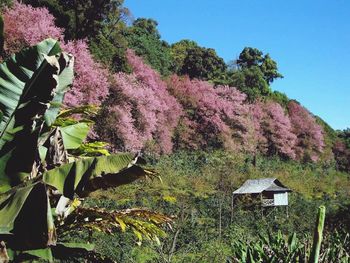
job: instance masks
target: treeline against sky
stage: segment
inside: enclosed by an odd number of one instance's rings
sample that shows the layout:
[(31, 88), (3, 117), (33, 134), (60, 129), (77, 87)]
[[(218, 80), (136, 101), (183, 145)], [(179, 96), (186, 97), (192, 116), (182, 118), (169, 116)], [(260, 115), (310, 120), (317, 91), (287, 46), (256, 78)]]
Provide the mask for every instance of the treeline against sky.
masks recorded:
[(162, 40), (157, 28), (157, 22), (151, 19), (139, 19), (132, 21), (130, 11), (124, 7), (122, 1), (110, 0), (89, 1), (47, 0), (26, 0), (21, 3), (8, 1), (1, 7), (5, 30), (5, 45), (2, 54), (3, 59), (24, 47), (32, 45), (48, 37), (59, 39), (64, 50), (74, 54), (76, 75), (72, 88), (65, 98), (65, 103), (67, 107), (89, 104), (100, 106), (100, 112), (96, 120), (94, 136), (109, 143), (114, 150), (143, 151), (150, 154), (168, 154), (181, 149), (196, 150), (201, 149), (206, 150), (222, 148), (232, 151), (244, 152), (252, 155), (261, 154), (269, 156), (277, 155), (284, 159), (291, 159), (306, 162), (321, 162), (325, 165), (336, 164), (339, 169), (350, 171), (350, 131), (337, 132), (297, 102), (278, 92), (272, 92), (270, 85), (275, 79), (284, 77), (278, 72), (277, 64), (270, 56), (255, 48), (244, 48), (238, 59), (227, 64), (216, 53), (214, 49), (202, 47), (192, 40), (183, 40), (171, 45)]

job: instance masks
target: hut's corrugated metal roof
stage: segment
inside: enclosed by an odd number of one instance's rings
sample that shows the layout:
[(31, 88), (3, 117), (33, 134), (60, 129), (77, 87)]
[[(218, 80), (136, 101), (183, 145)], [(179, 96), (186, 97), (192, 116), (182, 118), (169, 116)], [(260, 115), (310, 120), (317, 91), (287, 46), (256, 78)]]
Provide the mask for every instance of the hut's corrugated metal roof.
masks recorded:
[(233, 192), (233, 194), (248, 194), (261, 193), (264, 191), (274, 191), (278, 192), (280, 191), (284, 192), (286, 191), (290, 192), (291, 190), (283, 186), (281, 182), (280, 182), (275, 178), (266, 178), (262, 179), (250, 179), (245, 182), (240, 188)]

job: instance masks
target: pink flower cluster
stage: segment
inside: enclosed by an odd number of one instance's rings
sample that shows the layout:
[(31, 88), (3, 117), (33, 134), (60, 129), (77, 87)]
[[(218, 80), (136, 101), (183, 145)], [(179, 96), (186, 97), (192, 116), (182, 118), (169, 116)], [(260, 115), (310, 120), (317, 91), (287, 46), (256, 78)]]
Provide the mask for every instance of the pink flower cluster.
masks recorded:
[(277, 154), (281, 156), (290, 158), (295, 160), (295, 153), (293, 148), (295, 144), (296, 138), (292, 131), (292, 128), (290, 120), (288, 116), (284, 110), (281, 105), (275, 102), (269, 102), (265, 103), (257, 102), (254, 106), (254, 111), (253, 115), (256, 123), (255, 127), (257, 127), (258, 146), (261, 150), (269, 155)]
[(175, 98), (169, 94), (166, 84), (160, 77), (160, 75), (146, 64), (129, 49), (127, 55), (128, 60), (133, 69), (134, 73), (129, 75), (123, 73), (119, 73), (114, 76), (114, 83), (111, 88), (112, 98), (108, 103), (108, 115), (113, 115), (116, 121), (112, 123), (105, 123), (108, 134), (113, 133), (119, 140), (123, 141), (123, 148), (129, 150), (139, 150), (151, 145), (157, 145), (151, 150), (160, 153), (171, 153), (173, 146), (172, 139), (174, 131), (182, 114), (182, 108)]
[(63, 49), (75, 56), (75, 78), (72, 89), (66, 94), (64, 102), (69, 106), (76, 106), (84, 104), (103, 105), (104, 118), (98, 122), (102, 125), (98, 130), (101, 139), (106, 140), (113, 144), (117, 150), (146, 150), (153, 153), (170, 153), (175, 148), (202, 149), (208, 147), (222, 147), (236, 151), (260, 152), (270, 155), (277, 155), (292, 159), (317, 161), (325, 146), (322, 127), (316, 123), (315, 119), (306, 109), (296, 102), (292, 101), (288, 104), (288, 110), (283, 109), (280, 104), (271, 101), (249, 104), (245, 101), (246, 95), (231, 87), (222, 86), (216, 87), (207, 82), (173, 75), (166, 81), (131, 50), (127, 50), (127, 59), (133, 70), (132, 74), (119, 73), (109, 76), (109, 72), (93, 59), (85, 39), (64, 43), (63, 30), (55, 26), (53, 16), (44, 8), (34, 8), (15, 1), (13, 7), (6, 9), (3, 14), (5, 26), (5, 51), (7, 55), (28, 46), (33, 45), (49, 37), (60, 40)]
[(194, 79), (193, 81), (188, 77), (181, 77), (174, 75), (169, 79), (169, 88), (172, 93), (182, 105), (186, 112), (184, 123), (187, 127), (183, 127), (180, 131), (179, 137), (180, 145), (193, 147), (193, 145), (197, 145), (197, 148), (210, 146), (215, 147), (223, 146), (228, 149), (239, 149), (244, 145), (247, 132), (246, 127), (249, 107), (243, 103), (246, 96), (234, 88), (231, 88), (222, 86), (215, 89), (211, 83)]
[(29, 46), (34, 45), (46, 38), (52, 38), (62, 40), (63, 38), (63, 30), (55, 26), (54, 21), (54, 17), (50, 14), (46, 8), (34, 8), (28, 5), (21, 4), (15, 1), (12, 7), (5, 9), (2, 15), (4, 20), (4, 28), (5, 44), (4, 49), (7, 54), (11, 54), (17, 52), (23, 48)]
[(295, 148), (295, 152), (298, 159), (302, 160), (306, 160), (317, 161), (319, 155), (323, 150), (324, 146), (324, 141), (323, 130), (321, 126), (317, 124), (315, 118), (305, 108), (295, 101), (291, 101), (288, 105), (288, 110), (292, 125), (294, 134), (297, 136), (297, 140)]
[(107, 97), (109, 84), (107, 79), (108, 73), (100, 64), (94, 61), (90, 52), (87, 44), (85, 40), (71, 41), (64, 44), (63, 37), (63, 30), (55, 26), (54, 17), (50, 14), (46, 8), (34, 8), (29, 5), (22, 4), (15, 1), (12, 7), (5, 9), (3, 14), (4, 22), (5, 46), (5, 53), (10, 54), (17, 52), (23, 48), (34, 45), (47, 38), (53, 38), (61, 41), (61, 46), (64, 51), (72, 53), (75, 58), (75, 78), (72, 89), (68, 92), (65, 98), (65, 102), (69, 106), (75, 106), (83, 104), (93, 104), (100, 105), (103, 100)]
[(94, 61), (87, 44), (85, 40), (78, 40), (76, 41), (70, 41), (66, 43), (62, 43), (61, 46), (63, 50), (72, 54), (75, 59), (74, 67), (75, 75), (72, 88), (66, 93), (64, 102), (68, 106), (72, 107), (80, 105), (89, 104), (100, 106), (103, 100), (107, 98), (109, 91), (108, 70), (102, 67), (102, 65)]

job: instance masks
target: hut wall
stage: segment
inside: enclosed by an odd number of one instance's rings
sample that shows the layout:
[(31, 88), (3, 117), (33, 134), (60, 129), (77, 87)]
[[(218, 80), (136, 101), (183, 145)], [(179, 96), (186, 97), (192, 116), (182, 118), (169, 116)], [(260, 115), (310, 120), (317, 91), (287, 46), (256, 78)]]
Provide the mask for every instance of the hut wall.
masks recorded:
[(287, 206), (288, 204), (288, 192), (283, 192), (285, 193), (275, 193), (274, 196), (274, 205), (277, 206)]

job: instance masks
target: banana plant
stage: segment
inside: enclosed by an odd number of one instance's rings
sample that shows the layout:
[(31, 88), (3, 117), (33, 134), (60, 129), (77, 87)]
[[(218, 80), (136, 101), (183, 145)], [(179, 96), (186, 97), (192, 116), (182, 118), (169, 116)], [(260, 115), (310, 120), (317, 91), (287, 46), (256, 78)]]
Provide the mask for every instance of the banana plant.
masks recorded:
[[(26, 255), (52, 261), (52, 251), (72, 248), (91, 250), (91, 245), (77, 244), (63, 244), (58, 241), (57, 234), (61, 226), (66, 226), (63, 221), (68, 220), (72, 224), (89, 225), (85, 222), (81, 222), (82, 216), (89, 214), (98, 215), (105, 221), (124, 230), (128, 224), (139, 239), (143, 235), (152, 240), (165, 234), (158, 226), (172, 220), (168, 217), (145, 210), (139, 210), (126, 213), (119, 211), (106, 211), (79, 208), (80, 198), (88, 196), (92, 191), (127, 184), (146, 176), (153, 176), (155, 172), (143, 168), (144, 161), (138, 156), (126, 153), (107, 154), (96, 146), (88, 146), (84, 142), (88, 134), (91, 122), (85, 121), (76, 121), (70, 115), (80, 113), (76, 110), (65, 110), (60, 112), (65, 93), (72, 85), (74, 58), (70, 55), (62, 52), (57, 41), (52, 39), (48, 39), (13, 56), (0, 65), (0, 263)], [(90, 150), (89, 155), (81, 154), (84, 148)], [(93, 156), (93, 147), (100, 156)], [(90, 109), (85, 107), (85, 114)]]

